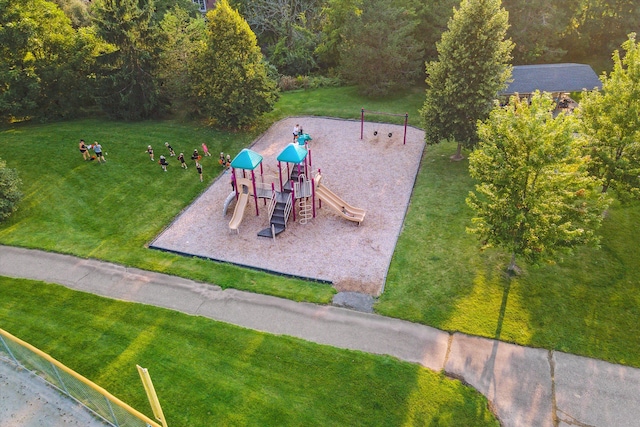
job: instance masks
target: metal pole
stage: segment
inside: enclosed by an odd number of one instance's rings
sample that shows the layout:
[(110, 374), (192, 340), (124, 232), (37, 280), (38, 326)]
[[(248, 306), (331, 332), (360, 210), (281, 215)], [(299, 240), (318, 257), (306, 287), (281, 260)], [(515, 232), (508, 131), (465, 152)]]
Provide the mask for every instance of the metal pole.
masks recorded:
[(254, 170), (251, 170), (252, 185), (253, 187), (254, 195), (254, 199), (256, 210), (256, 216), (259, 216), (259, 213), (257, 201), (258, 200), (257, 196), (257, 192), (255, 178), (255, 174)]
[(361, 136), (360, 138), (362, 141), (363, 137), (363, 133), (364, 115), (364, 108), (361, 108)]
[(312, 188), (312, 215), (314, 219), (316, 217), (316, 213), (315, 194), (315, 179), (313, 179), (311, 180)]
[(295, 206), (295, 192), (294, 181), (290, 179), (291, 187), (292, 207), (291, 209), (293, 213), (293, 219), (294, 223), (296, 221)]
[(407, 144), (406, 143), (407, 126), (408, 120), (408, 113), (405, 113), (404, 133), (404, 138), (403, 145)]

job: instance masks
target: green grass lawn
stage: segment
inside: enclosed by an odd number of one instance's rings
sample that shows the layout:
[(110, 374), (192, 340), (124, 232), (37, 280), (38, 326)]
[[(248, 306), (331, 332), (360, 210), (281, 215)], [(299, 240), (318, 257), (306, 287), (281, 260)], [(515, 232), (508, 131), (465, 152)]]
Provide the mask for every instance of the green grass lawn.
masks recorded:
[[(410, 124), (419, 125), (417, 118), (424, 91), (420, 88), (377, 101), (361, 98), (353, 87), (285, 92), (272, 113), (252, 132), (220, 132), (190, 124), (171, 122), (114, 123), (102, 120), (81, 120), (63, 123), (15, 125), (0, 131), (0, 157), (20, 172), (26, 197), (18, 212), (0, 225), (0, 243), (70, 253), (183, 276), (220, 285), (299, 300), (328, 303), (334, 292), (329, 286), (275, 276), (236, 267), (149, 250), (144, 246), (205, 188), (220, 172), (215, 154), (220, 151), (236, 154), (274, 121), (289, 115), (319, 115), (358, 119), (360, 108), (397, 113), (409, 112)], [(439, 328), (589, 356), (640, 367), (640, 337), (634, 333), (640, 312), (640, 253), (637, 249), (640, 238), (640, 204), (611, 206), (602, 229), (602, 248), (582, 248), (550, 265), (524, 266), (523, 276), (507, 281), (502, 273), (508, 257), (496, 248), (480, 252), (475, 238), (465, 232), (472, 215), (464, 200), (474, 185), (467, 172), (467, 161), (452, 163), (448, 157), (456, 148), (447, 144), (426, 149), (409, 210), (389, 271), (386, 289), (375, 309), (380, 313), (431, 325)], [(143, 153), (149, 143), (161, 154), (164, 140), (188, 154), (206, 140), (215, 157), (204, 159), (205, 184), (200, 183), (193, 168), (183, 172), (174, 159), (166, 174)], [(108, 154), (106, 166), (82, 161), (76, 145), (79, 138), (100, 141)], [(389, 117), (370, 116), (382, 120)]]
[(499, 426), (482, 395), (459, 382), (415, 365), (390, 358), (314, 344), (298, 339), (267, 334), (155, 307), (112, 300), (40, 282), (0, 278), (0, 324), (2, 328), (46, 352), (150, 417), (149, 405), (135, 367), (136, 363), (148, 368), (169, 426), (241, 425), (246, 426), (392, 426), (409, 425), (452, 426)]
[(457, 331), (528, 345), (584, 355), (624, 364), (640, 367), (640, 336), (635, 333), (640, 312), (640, 261), (640, 204), (611, 206), (601, 231), (601, 248), (580, 248), (553, 263), (525, 267), (524, 275), (510, 280), (503, 275), (509, 256), (496, 249), (481, 251), (475, 237), (464, 232), (473, 214), (464, 201), (474, 184), (467, 171), (468, 161), (450, 162), (449, 157), (455, 150), (454, 144), (444, 144), (426, 149), (404, 226), (390, 268), (384, 293), (376, 306), (376, 311), (382, 314), (427, 324), (444, 330)]
[[(25, 197), (16, 213), (0, 225), (0, 243), (35, 248), (106, 260), (126, 265), (178, 275), (230, 287), (301, 300), (323, 303), (329, 302), (334, 292), (330, 286), (271, 275), (205, 260), (180, 256), (147, 249), (146, 245), (219, 175), (222, 169), (217, 162), (219, 152), (236, 154), (253, 140), (255, 133), (238, 133), (220, 132), (191, 124), (152, 121), (133, 123), (112, 122), (101, 120), (80, 120), (61, 123), (16, 125), (0, 131), (0, 156), (9, 166), (17, 169), (22, 180)], [(205, 141), (213, 155), (202, 159), (205, 182), (200, 182), (192, 160), (188, 170), (181, 169), (176, 157), (170, 158), (164, 144), (167, 140), (178, 153), (184, 151), (186, 158)], [(80, 137), (90, 143), (97, 139), (102, 145), (107, 163), (84, 162), (77, 147)], [(164, 173), (157, 161), (161, 154), (167, 156), (170, 164)], [(156, 162), (152, 162), (145, 151), (148, 144), (154, 147)]]

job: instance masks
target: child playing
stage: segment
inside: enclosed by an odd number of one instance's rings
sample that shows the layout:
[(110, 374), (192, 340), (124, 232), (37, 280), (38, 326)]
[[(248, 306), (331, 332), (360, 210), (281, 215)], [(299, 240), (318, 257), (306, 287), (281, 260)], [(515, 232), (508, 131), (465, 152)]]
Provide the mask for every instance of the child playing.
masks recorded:
[(203, 182), (202, 167), (202, 165), (196, 159), (196, 166), (198, 174), (199, 174), (200, 182)]
[(85, 161), (90, 159), (90, 154), (86, 145), (83, 139), (81, 139), (79, 143), (79, 150), (81, 153)]
[(188, 168), (185, 160), (184, 155), (183, 153), (180, 153), (178, 157), (178, 159), (181, 163), (181, 167), (185, 169), (187, 169)]
[(297, 138), (300, 133), (300, 128), (299, 124), (296, 124), (293, 130), (293, 142), (295, 143)]
[(202, 147), (204, 156), (211, 156), (211, 154), (208, 149), (207, 145), (204, 143), (202, 143)]
[(229, 154), (227, 154), (226, 157), (225, 167), (228, 168), (231, 166), (231, 158)]
[(148, 145), (148, 147), (146, 151), (149, 154), (151, 162), (152, 161), (154, 161), (154, 153), (151, 145)]
[(226, 162), (225, 160), (225, 156), (223, 152), (220, 152), (219, 160), (219, 164), (224, 167), (225, 167)]
[(166, 159), (162, 154), (160, 157), (159, 163), (164, 171), (165, 171), (166, 173), (168, 164), (166, 160)]
[(169, 151), (170, 155), (171, 156), (175, 156), (176, 154), (171, 145), (167, 142), (165, 142), (165, 145)]
[(194, 151), (191, 157), (191, 159), (196, 161), (196, 162), (202, 158), (199, 154), (198, 150), (196, 149), (194, 149)]
[(101, 163), (103, 162), (106, 163), (106, 159), (104, 157), (102, 148), (100, 144), (96, 141), (94, 141), (94, 143), (90, 146), (93, 150), (98, 161)]

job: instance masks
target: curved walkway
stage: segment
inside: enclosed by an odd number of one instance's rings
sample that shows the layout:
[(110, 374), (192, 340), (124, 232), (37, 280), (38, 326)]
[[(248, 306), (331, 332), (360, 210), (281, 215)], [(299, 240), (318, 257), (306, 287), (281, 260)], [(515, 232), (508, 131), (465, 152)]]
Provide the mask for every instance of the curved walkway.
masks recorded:
[(62, 284), (70, 288), (117, 299), (154, 305), (266, 332), (293, 336), (318, 343), (373, 353), (390, 355), (460, 379), (474, 387), (487, 397), (503, 426), (523, 427), (614, 426), (638, 426), (640, 422), (640, 370), (565, 353), (525, 347), (459, 333), (450, 334), (433, 328), (396, 319), (329, 306), (320, 306), (234, 290), (222, 290), (217, 286), (103, 262), (34, 250), (0, 246), (0, 275)]

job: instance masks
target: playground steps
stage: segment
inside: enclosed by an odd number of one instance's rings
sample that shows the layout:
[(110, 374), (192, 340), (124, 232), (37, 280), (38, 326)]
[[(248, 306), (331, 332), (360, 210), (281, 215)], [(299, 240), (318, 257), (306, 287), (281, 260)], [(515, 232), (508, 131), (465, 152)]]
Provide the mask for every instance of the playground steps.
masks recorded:
[(276, 195), (276, 203), (271, 219), (269, 228), (264, 229), (258, 232), (258, 236), (262, 237), (266, 237), (273, 238), (272, 226), (276, 236), (286, 229), (285, 217), (284, 213), (288, 198), (290, 197), (290, 192), (279, 193), (279, 191)]

